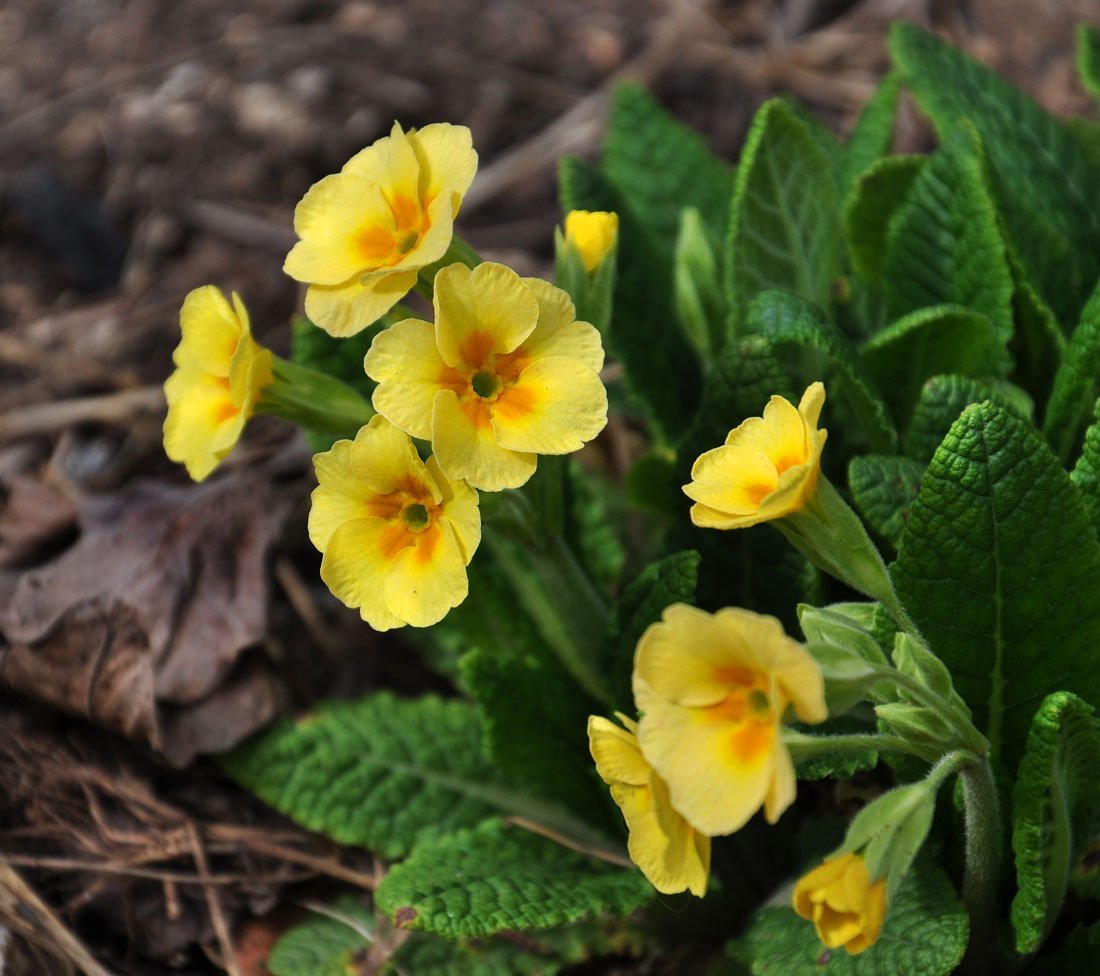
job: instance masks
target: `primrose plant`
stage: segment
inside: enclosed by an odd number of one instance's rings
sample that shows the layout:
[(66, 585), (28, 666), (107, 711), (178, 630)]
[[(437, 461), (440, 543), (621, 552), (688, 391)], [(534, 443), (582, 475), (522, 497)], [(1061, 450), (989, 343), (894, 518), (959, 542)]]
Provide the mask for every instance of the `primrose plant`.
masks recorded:
[[(309, 529), (327, 589), (377, 631), (396, 629), (450, 682), (453, 695), (400, 699), (387, 691), (319, 705), (299, 721), (286, 720), (223, 759), (228, 773), (302, 825), (372, 851), (389, 865), (374, 892), (334, 892), (331, 907), (283, 935), (268, 964), (276, 976), (344, 973), (380, 934), (389, 973), (552, 973), (600, 955), (647, 960), (648, 971), (728, 973), (1038, 973), (1100, 956), (1100, 725), (1100, 412), (1100, 123), (1052, 116), (996, 74), (913, 25), (896, 24), (889, 42), (894, 63), (844, 143), (788, 99), (761, 106), (734, 169), (635, 86), (618, 90), (600, 162), (563, 159), (554, 284), (482, 260), (453, 230), (478, 162), (467, 128), (394, 129), (309, 190), (298, 206), (285, 272), (308, 287), (289, 360), (256, 343), (243, 302), (206, 285), (187, 296), (168, 394), (165, 451), (199, 481), (213, 473), (256, 412), (300, 424), (317, 451)], [(891, 155), (893, 120), (903, 86), (933, 124), (939, 144), (929, 155)], [(1080, 78), (1100, 97), (1100, 32), (1078, 34)], [(609, 401), (617, 432), (608, 450), (589, 447), (608, 424)], [(431, 321), (402, 304), (414, 289), (432, 306)]]

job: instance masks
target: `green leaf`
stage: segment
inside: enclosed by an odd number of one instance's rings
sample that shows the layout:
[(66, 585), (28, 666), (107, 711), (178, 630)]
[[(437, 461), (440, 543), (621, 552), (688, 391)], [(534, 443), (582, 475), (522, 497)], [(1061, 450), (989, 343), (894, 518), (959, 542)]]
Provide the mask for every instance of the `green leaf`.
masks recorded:
[(626, 711), (632, 711), (631, 677), (636, 646), (644, 631), (659, 620), (664, 609), (674, 603), (694, 603), (701, 554), (690, 550), (671, 554), (651, 564), (623, 590), (614, 608), (611, 626), (609, 671), (613, 700)]
[(643, 406), (652, 429), (667, 440), (681, 434), (693, 416), (701, 383), (699, 365), (690, 343), (676, 324), (673, 296), (672, 261), (664, 256), (662, 247), (617, 186), (597, 168), (576, 157), (564, 157), (558, 172), (563, 209), (611, 210), (619, 214), (620, 226), (612, 321), (605, 341), (610, 352), (622, 362), (630, 390)]
[(1080, 493), (1086, 512), (1095, 532), (1100, 536), (1100, 399), (1094, 407), (1093, 422), (1087, 430), (1082, 451), (1071, 474), (1071, 478)]
[(1078, 74), (1084, 87), (1095, 98), (1100, 100), (1100, 31), (1095, 27), (1088, 24), (1080, 24), (1076, 32), (1076, 63)]
[(523, 800), (506, 787), (482, 752), (480, 717), (471, 704), (428, 696), (414, 700), (401, 700), (386, 691), (354, 701), (329, 703), (294, 722), (284, 720), (222, 759), (228, 773), (270, 805), (308, 829), (321, 832), (344, 844), (362, 845), (386, 857), (401, 857), (417, 844), (481, 822), (502, 811), (518, 813)]
[(892, 318), (934, 305), (958, 304), (987, 315), (1003, 344), (1013, 335), (1012, 308), (1013, 284), (993, 198), (987, 185), (982, 148), (976, 131), (969, 123), (958, 126), (921, 168), (889, 227), (883, 265), (888, 313)]
[(1074, 866), (1084, 852), (1100, 817), (1100, 728), (1091, 705), (1064, 691), (1047, 696), (1033, 718), (1014, 792), (1012, 844), (1016, 859), (1018, 891), (1011, 908), (1017, 951), (1025, 954), (1037, 950), (1060, 913)]
[(1039, 293), (1063, 323), (1075, 321), (1100, 272), (1100, 206), (1100, 173), (1089, 153), (1065, 123), (1049, 113), (997, 73), (911, 23), (895, 22), (890, 31), (890, 49), (895, 65), (942, 140), (965, 118), (978, 129), (990, 164), (995, 195), (1013, 243)]
[(923, 476), (921, 491), (913, 506), (893, 573), (898, 595), (933, 648), (955, 676), (956, 686), (990, 741), (994, 753), (1011, 769), (1019, 759), (1037, 701), (1055, 690), (1067, 689), (1090, 701), (1100, 700), (1100, 672), (1092, 665), (1094, 650), (1100, 643), (1100, 547), (1069, 477), (1030, 424), (988, 402), (968, 407), (951, 428)]
[(733, 167), (713, 154), (702, 137), (666, 112), (643, 87), (624, 83), (616, 89), (602, 159), (602, 171), (617, 186), (635, 214), (660, 247), (663, 260), (671, 262), (683, 207), (694, 207), (703, 217), (715, 242), (724, 241), (734, 177)]
[(872, 769), (878, 764), (878, 753), (870, 749), (860, 751), (840, 751), (821, 754), (797, 761), (795, 766), (797, 779), (801, 781), (813, 781), (825, 779), (846, 779), (862, 771)]
[(942, 305), (909, 313), (870, 339), (862, 348), (862, 357), (898, 422), (903, 427), (907, 425), (924, 383), (933, 376), (950, 371), (967, 376), (980, 376), (998, 373), (1007, 365), (1004, 339), (998, 336), (990, 319), (985, 315), (957, 305)]
[(843, 388), (874, 450), (891, 453), (897, 445), (897, 434), (884, 402), (856, 349), (819, 308), (796, 296), (781, 292), (766, 292), (754, 300), (748, 312), (748, 327), (752, 332), (763, 336), (775, 346), (790, 345), (823, 353), (842, 380)]
[(742, 334), (749, 303), (760, 293), (770, 289), (786, 289), (825, 307), (830, 303), (833, 284), (842, 271), (837, 191), (830, 162), (809, 128), (784, 101), (772, 100), (760, 107), (746, 140), (735, 183), (725, 268), (731, 318), (731, 335)]
[(1045, 403), (1049, 397), (1054, 376), (1062, 361), (1066, 343), (1066, 338), (1052, 311), (1037, 292), (1021, 262), (1010, 246), (1007, 252), (1014, 283), (1013, 308), (1015, 332), (1009, 347), (1015, 365), (1012, 378), (1025, 389), (1036, 403)]
[(500, 931), (550, 928), (602, 913), (626, 914), (639, 907), (652, 896), (652, 889), (639, 872), (616, 867), (575, 853), (540, 836), (494, 821), (475, 829), (461, 831), (432, 844), (422, 845), (405, 861), (392, 868), (375, 893), (379, 909), (390, 916), (399, 927), (431, 932), (451, 938), (487, 936)]
[(1097, 396), (1100, 379), (1100, 282), (1082, 311), (1081, 320), (1071, 337), (1055, 377), (1053, 390), (1044, 416), (1043, 431), (1055, 452), (1064, 462), (1068, 460), (1077, 442), (1081, 427), (1086, 423)]
[(868, 167), (854, 184), (845, 203), (843, 214), (844, 228), (853, 266), (859, 275), (870, 281), (877, 281), (882, 278), (888, 230), (891, 220), (904, 201), (926, 161), (926, 157), (919, 155), (898, 155), (883, 158)]
[(1004, 396), (989, 385), (964, 376), (952, 375), (934, 376), (925, 383), (913, 414), (906, 440), (907, 453), (916, 460), (923, 462), (929, 461), (952, 425), (967, 406), (989, 400), (1008, 409), (1012, 409), (1010, 404)]
[(865, 105), (842, 152), (842, 194), (849, 194), (861, 176), (874, 164), (889, 153), (893, 143), (894, 123), (900, 92), (900, 78), (896, 72), (890, 72), (883, 77), (872, 96)]
[(877, 976), (888, 973), (909, 976), (947, 976), (959, 964), (966, 947), (969, 927), (966, 913), (944, 872), (930, 864), (918, 861), (905, 879), (889, 907), (882, 932), (875, 945), (854, 957), (841, 949), (829, 951), (822, 946), (811, 923), (798, 917), (790, 907), (767, 906), (753, 917), (746, 932), (729, 946), (732, 956), (750, 966), (754, 976)]
[(354, 896), (346, 896), (336, 900), (325, 912), (315, 912), (281, 936), (272, 950), (266, 964), (272, 976), (345, 976), (358, 970), (358, 956), (365, 955), (371, 944), (370, 935), (374, 930), (376, 915)]
[(850, 463), (848, 474), (849, 486), (858, 509), (870, 526), (897, 550), (899, 546), (912, 504), (917, 496), (925, 466), (920, 462), (901, 456), (868, 455), (854, 458)]

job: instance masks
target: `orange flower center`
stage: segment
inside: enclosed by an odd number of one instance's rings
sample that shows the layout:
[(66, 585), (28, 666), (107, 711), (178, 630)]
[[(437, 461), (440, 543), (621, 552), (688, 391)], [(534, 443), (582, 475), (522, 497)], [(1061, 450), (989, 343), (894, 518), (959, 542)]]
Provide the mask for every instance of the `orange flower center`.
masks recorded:
[(369, 269), (391, 267), (397, 264), (416, 247), (431, 225), (427, 212), (428, 201), (420, 201), (399, 192), (387, 201), (392, 215), (392, 226), (377, 224), (367, 226), (358, 231), (354, 238), (354, 245)]
[(702, 710), (706, 722), (718, 722), (731, 725), (728, 743), (730, 751), (736, 760), (743, 764), (753, 763), (770, 752), (776, 735), (779, 715), (771, 693), (771, 682), (765, 674), (740, 667), (719, 668), (722, 678), (728, 679), (733, 687), (723, 700)]

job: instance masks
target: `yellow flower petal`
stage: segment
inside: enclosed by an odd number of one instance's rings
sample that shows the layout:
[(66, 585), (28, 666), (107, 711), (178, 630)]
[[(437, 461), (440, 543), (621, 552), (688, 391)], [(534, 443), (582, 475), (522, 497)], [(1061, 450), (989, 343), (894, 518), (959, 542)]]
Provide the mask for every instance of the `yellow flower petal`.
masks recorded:
[(437, 349), (434, 328), (430, 323), (411, 319), (399, 322), (377, 334), (363, 363), (367, 375), (378, 383), (372, 398), (374, 408), (391, 422), (414, 437), (427, 439), (431, 438), (433, 406), (436, 392), (444, 385), (452, 384), (456, 391), (465, 388), (466, 380), (443, 361)]
[(409, 138), (398, 123), (394, 122), (389, 135), (380, 138), (349, 159), (342, 169), (342, 175), (351, 175), (380, 187), (390, 200), (399, 195), (419, 200), (420, 163)]
[(375, 276), (362, 280), (357, 277), (336, 286), (309, 285), (305, 300), (305, 312), (311, 321), (335, 337), (346, 337), (356, 334), (375, 322), (405, 296), (416, 282), (417, 272), (413, 270)]
[(441, 520), (415, 537), (415, 544), (401, 551), (395, 558), (386, 578), (385, 587), (385, 604), (395, 616), (417, 627), (429, 626), (441, 620), (450, 609), (460, 604), (469, 592), (464, 556), (453, 528), (448, 520)]
[(770, 824), (775, 824), (795, 800), (797, 791), (796, 775), (789, 751), (784, 745), (780, 744), (774, 751), (774, 769), (763, 804), (765, 819)]
[(732, 445), (719, 447), (703, 454), (694, 463), (691, 474), (692, 482), (682, 488), (688, 497), (740, 524), (748, 525), (764, 520), (760, 513), (761, 502), (774, 491), (779, 481), (774, 464), (765, 455), (753, 450)]
[(422, 198), (431, 199), (447, 195), (453, 215), (457, 217), (462, 198), (472, 183), (478, 165), (478, 154), (473, 150), (471, 132), (467, 127), (441, 123), (435, 123), (409, 133), (409, 140), (420, 164), (420, 178), (419, 189)]
[(439, 271), (435, 279), (434, 294), (437, 346), (444, 361), (451, 366), (476, 370), (485, 365), (490, 355), (513, 352), (536, 327), (539, 309), (535, 296), (515, 272), (500, 264), (484, 263), (472, 270), (460, 264), (453, 264)]
[(634, 734), (616, 725), (604, 717), (590, 716), (588, 722), (588, 734), (590, 750), (598, 773), (605, 783), (611, 784), (615, 783), (632, 786), (647, 786), (652, 769), (643, 757)]
[(214, 470), (238, 439), (246, 419), (231, 401), (226, 381), (204, 372), (193, 366), (181, 366), (164, 383), (168, 408), (163, 430), (165, 452), (172, 461), (184, 464), (191, 478), (201, 482)]
[(473, 487), (489, 492), (518, 487), (529, 479), (536, 469), (537, 459), (535, 454), (510, 451), (498, 446), (488, 410), (483, 403), (472, 401), (461, 404), (452, 389), (444, 389), (437, 392), (433, 410), (432, 441), (434, 454), (443, 472), (452, 480), (465, 479)]
[(834, 949), (843, 946), (852, 956), (864, 951), (876, 942), (881, 932), (887, 908), (885, 880), (880, 878), (872, 883), (863, 856), (856, 853), (846, 852), (828, 859), (802, 877), (795, 886), (792, 896), (793, 908), (800, 917), (813, 921), (819, 938), (827, 948)]
[(618, 214), (611, 212), (592, 212), (580, 210), (568, 212), (565, 219), (565, 239), (576, 246), (586, 270), (590, 274), (596, 269), (616, 242), (618, 231)]
[(381, 416), (377, 415), (360, 430), (351, 447), (350, 461), (354, 474), (370, 492), (380, 495), (401, 491), (414, 495), (430, 495), (436, 504), (443, 499), (440, 491), (409, 437)]
[(311, 493), (311, 504), (308, 520), (308, 532), (311, 542), (320, 552), (324, 552), (332, 535), (342, 524), (371, 516), (368, 498), (351, 462), (352, 440), (338, 440), (329, 451), (314, 455), (313, 464), (319, 484)]
[(330, 536), (323, 556), (320, 575), (335, 597), (349, 607), (358, 609), (362, 618), (375, 630), (384, 631), (403, 626), (407, 620), (390, 611), (385, 598), (385, 587), (392, 565), (394, 548), (409, 544), (406, 536), (410, 535), (402, 524), (375, 517), (344, 522)]
[(603, 368), (605, 356), (601, 338), (597, 329), (589, 323), (576, 320), (576, 310), (567, 292), (539, 278), (524, 278), (523, 282), (531, 289), (539, 305), (538, 324), (522, 345), (526, 355), (532, 359), (555, 356), (563, 356), (579, 361), (597, 373)]
[(235, 293), (232, 307), (220, 289), (211, 284), (192, 290), (186, 297), (180, 312), (181, 341), (174, 353), (173, 360), (178, 365), (189, 363), (214, 376), (228, 376), (230, 362), (242, 336), (249, 332), (249, 321), (247, 312)]
[(478, 493), (464, 481), (450, 481), (443, 473), (433, 455), (426, 460), (426, 466), (440, 493), (440, 498), (446, 513), (443, 517), (451, 524), (463, 554), (464, 563), (469, 563), (480, 544), (481, 538), (481, 522)]
[(498, 445), (508, 450), (553, 455), (565, 454), (577, 450), (599, 433), (607, 423), (607, 397), (605, 389), (597, 374), (581, 362), (563, 357), (553, 357), (537, 360), (525, 368), (514, 385), (503, 390), (491, 408), (492, 424)]

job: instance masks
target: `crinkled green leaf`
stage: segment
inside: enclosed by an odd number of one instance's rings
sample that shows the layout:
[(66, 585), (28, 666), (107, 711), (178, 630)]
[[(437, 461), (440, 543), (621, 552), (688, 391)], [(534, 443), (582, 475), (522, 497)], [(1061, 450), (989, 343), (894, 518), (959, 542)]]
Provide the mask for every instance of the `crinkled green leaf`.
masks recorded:
[(1007, 355), (1003, 341), (986, 315), (957, 305), (941, 305), (909, 313), (870, 339), (861, 349), (862, 357), (898, 422), (903, 427), (907, 425), (925, 382), (932, 377), (949, 371), (967, 376), (984, 376), (1001, 372), (1007, 365)]
[(325, 912), (315, 912), (282, 935), (272, 950), (266, 964), (272, 976), (344, 976), (357, 971), (357, 958), (366, 954), (371, 943), (369, 936), (375, 925), (375, 914), (353, 895), (337, 899)]
[(1069, 458), (1077, 442), (1082, 426), (1086, 423), (1097, 396), (1100, 383), (1100, 283), (1082, 311), (1080, 322), (1071, 337), (1055, 377), (1053, 390), (1043, 419), (1043, 431), (1055, 452), (1065, 462)]
[(994, 752), (1010, 769), (1018, 762), (1035, 708), (1045, 695), (1063, 688), (1091, 701), (1100, 701), (1100, 673), (1092, 662), (1100, 640), (1100, 546), (1090, 528), (1083, 505), (1066, 472), (1031, 425), (989, 402), (968, 407), (953, 425), (926, 470), (892, 571), (899, 596), (931, 646), (954, 674), (957, 689), (990, 741)]
[(1096, 826), (1100, 824), (1100, 728), (1093, 706), (1066, 692), (1056, 692), (1045, 699), (1034, 716), (1014, 790), (1012, 844), (1015, 854), (1018, 891), (1011, 906), (1017, 952), (1028, 953), (1037, 950), (1061, 911), (1073, 868), (1084, 852)]
[(950, 374), (932, 377), (925, 383), (914, 411), (906, 439), (907, 454), (919, 461), (928, 462), (952, 425), (967, 406), (989, 400), (1009, 410), (1011, 406), (1003, 395), (987, 384), (968, 377)]
[(1009, 348), (1015, 363), (1011, 378), (1026, 390), (1036, 403), (1045, 403), (1049, 396), (1055, 374), (1061, 363), (1066, 344), (1065, 334), (1047, 303), (1040, 297), (1014, 250), (1010, 246), (1007, 251), (1014, 284), (1013, 309), (1015, 332)]
[(1094, 406), (1093, 421), (1086, 432), (1084, 446), (1072, 472), (1071, 477), (1081, 496), (1086, 512), (1095, 532), (1100, 536), (1100, 399)]
[(888, 314), (893, 318), (935, 305), (956, 304), (986, 314), (1004, 345), (1013, 334), (1012, 308), (1013, 284), (993, 198), (988, 187), (981, 144), (975, 129), (967, 123), (956, 127), (918, 173), (889, 227), (883, 264)]
[(843, 215), (844, 227), (853, 266), (859, 274), (869, 281), (877, 281), (882, 278), (886, 249), (887, 236), (891, 220), (904, 201), (926, 161), (926, 157), (918, 155), (896, 155), (880, 159), (866, 168), (852, 187), (845, 203)]
[(1090, 24), (1082, 24), (1077, 27), (1076, 38), (1076, 63), (1078, 74), (1083, 85), (1096, 99), (1100, 100), (1100, 30)]
[(625, 914), (643, 905), (654, 892), (639, 872), (613, 866), (563, 847), (539, 835), (494, 821), (418, 847), (411, 857), (392, 868), (375, 893), (377, 906), (399, 926), (455, 938), (485, 936), (501, 931), (551, 928), (603, 913)]
[(793, 346), (824, 355), (843, 383), (843, 392), (848, 398), (874, 450), (890, 453), (897, 445), (897, 433), (881, 394), (854, 345), (846, 338), (818, 307), (792, 294), (772, 291), (759, 295), (750, 306), (747, 319), (749, 331), (764, 336), (774, 346)]
[(939, 868), (918, 860), (903, 882), (889, 907), (882, 932), (875, 945), (854, 957), (842, 949), (826, 950), (817, 938), (813, 924), (798, 917), (790, 907), (767, 906), (753, 917), (746, 932), (730, 944), (730, 953), (750, 967), (754, 976), (880, 976), (897, 973), (906, 976), (945, 976), (954, 971), (965, 951), (969, 928), (966, 913), (945, 874)]
[(920, 462), (901, 456), (866, 455), (854, 458), (850, 463), (848, 476), (850, 489), (857, 507), (867, 523), (893, 546), (895, 550), (899, 548), (911, 506), (917, 496), (925, 466)]
[(693, 207), (699, 211), (716, 243), (725, 239), (734, 175), (733, 167), (713, 154), (702, 137), (666, 112), (644, 88), (633, 84), (623, 84), (616, 89), (603, 150), (601, 169), (618, 188), (639, 220), (653, 236), (665, 260), (671, 262), (683, 207)]
[(799, 781), (809, 781), (827, 779), (844, 779), (852, 776), (856, 773), (874, 768), (878, 762), (878, 753), (870, 749), (856, 752), (848, 750), (822, 754), (796, 762), (796, 775)]
[(833, 284), (842, 271), (838, 194), (830, 162), (807, 125), (785, 101), (771, 100), (759, 108), (745, 143), (735, 183), (725, 267), (732, 336), (744, 332), (748, 304), (759, 294), (770, 289), (786, 289), (824, 307), (830, 303)]
[(605, 210), (618, 212), (620, 225), (612, 320), (605, 340), (609, 350), (623, 365), (631, 392), (646, 410), (646, 416), (653, 429), (669, 440), (682, 433), (693, 415), (701, 382), (698, 362), (689, 341), (677, 325), (672, 299), (673, 291), (672, 262), (617, 185), (598, 168), (576, 157), (563, 157), (558, 172), (563, 209)]
[(990, 164), (995, 195), (1013, 243), (1038, 291), (1063, 324), (1075, 322), (1100, 272), (1100, 170), (1070, 128), (997, 73), (911, 23), (897, 22), (891, 28), (889, 44), (894, 63), (942, 140), (965, 118), (978, 129)]
[(230, 775), (269, 804), (308, 829), (319, 831), (342, 843), (365, 846), (388, 858), (405, 855), (414, 845), (479, 823), (500, 812), (519, 813), (523, 798), (505, 786), (483, 753), (480, 717), (472, 704), (429, 696), (403, 701), (386, 691), (354, 701), (329, 703), (295, 721), (284, 720), (222, 759)]
[(674, 603), (693, 603), (697, 586), (700, 557), (698, 552), (689, 550), (670, 554), (651, 564), (623, 590), (615, 606), (611, 623), (609, 673), (613, 697), (618, 707), (630, 712), (632, 703), (631, 680), (636, 645), (646, 629), (659, 620), (664, 609)]
[(842, 195), (850, 193), (861, 176), (874, 164), (889, 153), (893, 143), (895, 118), (900, 92), (900, 79), (896, 72), (890, 72), (883, 77), (872, 96), (862, 110), (850, 136), (842, 151)]
[(612, 485), (593, 472), (586, 471), (574, 458), (570, 458), (566, 468), (566, 516), (565, 535), (593, 579), (608, 588), (619, 579), (626, 557), (625, 549), (621, 540), (623, 533), (623, 505), (621, 495)]

